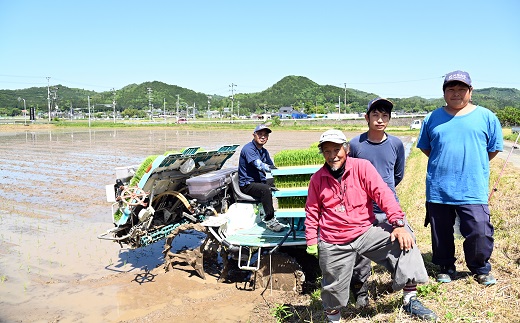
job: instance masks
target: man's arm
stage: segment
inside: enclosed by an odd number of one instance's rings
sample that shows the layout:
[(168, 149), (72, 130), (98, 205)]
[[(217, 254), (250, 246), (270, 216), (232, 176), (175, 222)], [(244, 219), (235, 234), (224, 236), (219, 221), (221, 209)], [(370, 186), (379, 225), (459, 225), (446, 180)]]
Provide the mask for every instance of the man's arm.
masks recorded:
[(260, 159), (257, 159), (253, 161), (254, 166), (260, 171), (265, 172), (270, 172), (271, 170), (270, 165), (262, 162)]
[(397, 158), (394, 167), (394, 185), (396, 186), (401, 182), (404, 177), (405, 165), (405, 151), (404, 146), (401, 141), (399, 141), (399, 145), (397, 153)]
[(319, 194), (317, 186), (311, 177), (311, 182), (309, 183), (308, 194), (305, 207), (306, 217), (304, 222), (305, 230), (305, 235), (308, 247), (309, 246), (319, 243), (318, 242), (319, 212), (320, 212)]
[(430, 151), (432, 150), (428, 149), (420, 149), (428, 158), (430, 155)]
[(495, 151), (493, 152), (488, 152), (489, 160), (490, 161), (495, 157), (498, 155), (499, 151)]

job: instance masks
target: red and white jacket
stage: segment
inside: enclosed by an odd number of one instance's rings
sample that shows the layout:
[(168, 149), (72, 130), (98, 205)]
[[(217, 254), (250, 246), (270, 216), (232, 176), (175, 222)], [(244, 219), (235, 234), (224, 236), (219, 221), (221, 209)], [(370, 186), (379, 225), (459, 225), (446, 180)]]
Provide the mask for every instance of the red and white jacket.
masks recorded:
[(328, 169), (324, 166), (311, 176), (305, 208), (306, 213), (305, 230), (307, 245), (317, 244), (319, 239), (332, 244), (343, 244), (351, 242), (368, 230), (373, 224), (375, 217), (373, 211), (372, 201), (375, 201), (386, 214), (390, 224), (399, 219), (404, 219), (404, 214), (392, 191), (383, 180), (373, 165), (367, 160), (347, 157), (345, 164), (345, 170), (340, 182), (331, 175)]

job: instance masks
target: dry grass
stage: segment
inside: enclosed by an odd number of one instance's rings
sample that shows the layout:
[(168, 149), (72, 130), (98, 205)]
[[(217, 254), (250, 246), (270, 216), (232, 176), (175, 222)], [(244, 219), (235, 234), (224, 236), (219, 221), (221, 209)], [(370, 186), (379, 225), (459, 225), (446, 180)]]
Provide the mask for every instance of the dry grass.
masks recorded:
[[(460, 278), (448, 284), (440, 284), (435, 282), (437, 267), (431, 263), (431, 250), (430, 227), (424, 227), (425, 204), (425, 179), (427, 158), (415, 147), (407, 161), (405, 178), (398, 188), (398, 196), (417, 237), (417, 243), (422, 253), (430, 278), (430, 284), (420, 286), (419, 292), (422, 302), (437, 313), (440, 322), (520, 322), (520, 200), (518, 196), (520, 169), (509, 164), (504, 171), (490, 202), (492, 222), (495, 227), (495, 248), (491, 260), (492, 272), (497, 279), (497, 285), (486, 287), (481, 286), (469, 275), (469, 271), (465, 264), (461, 237), (456, 240), (457, 269), (460, 274)], [(389, 274), (378, 266), (373, 266), (374, 272), (370, 279), (370, 306), (363, 310), (356, 310), (352, 305), (342, 311), (342, 322), (417, 322), (401, 310), (401, 292), (392, 292)], [(267, 298), (262, 311), (269, 313), (283, 305), (283, 312), (289, 312), (291, 316), (277, 322), (324, 322), (319, 292), (299, 297), (290, 297), (277, 294)], [(493, 187), (505, 161), (496, 157), (491, 163), (492, 172), (490, 182)], [(263, 322), (276, 322), (271, 313), (269, 319), (261, 314), (257, 317)]]
[[(465, 264), (461, 237), (456, 240), (457, 271), (463, 274), (463, 277), (449, 284), (440, 284), (437, 291), (427, 296), (432, 302), (428, 302), (444, 322), (519, 322), (520, 304), (520, 201), (518, 197), (518, 184), (520, 177), (520, 169), (516, 168), (509, 164), (505, 169), (490, 202), (491, 219), (495, 229), (495, 247), (491, 260), (492, 272), (498, 281), (496, 285), (488, 287), (484, 287), (475, 282)], [(425, 211), (424, 205), (425, 179), (427, 158), (418, 149), (414, 149), (407, 163), (405, 179), (398, 187), (398, 194), (402, 206), (415, 230), (418, 244), (424, 258), (426, 266), (433, 281), (437, 268), (431, 262), (431, 250), (430, 227), (425, 228), (423, 224)], [(494, 185), (504, 165), (504, 160), (496, 158), (491, 162), (491, 169), (490, 188)]]

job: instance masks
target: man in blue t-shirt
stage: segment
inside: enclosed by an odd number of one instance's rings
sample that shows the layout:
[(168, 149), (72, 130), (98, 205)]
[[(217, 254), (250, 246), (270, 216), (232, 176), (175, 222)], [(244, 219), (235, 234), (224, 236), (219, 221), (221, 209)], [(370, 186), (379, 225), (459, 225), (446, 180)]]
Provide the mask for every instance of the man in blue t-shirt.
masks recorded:
[(269, 155), (268, 151), (263, 147), (268, 141), (269, 135), (272, 131), (264, 123), (256, 127), (253, 133), (253, 140), (244, 145), (240, 153), (238, 170), (239, 184), (241, 191), (246, 194), (260, 199), (265, 213), (263, 220), (267, 228), (276, 232), (282, 231), (286, 226), (282, 224), (274, 217), (274, 209), (271, 190), (274, 188), (274, 179), (270, 176), (271, 169), (275, 168), (274, 164)]
[(444, 98), (446, 105), (435, 110), (427, 115), (421, 128), (417, 146), (428, 158), (426, 181), (426, 224), (431, 223), (432, 247), (433, 254), (432, 262), (440, 267), (440, 272), (437, 276), (437, 281), (447, 283), (456, 277), (454, 231), (453, 227), (457, 215), (460, 220), (460, 231), (465, 240), (463, 244), (466, 264), (478, 283), (491, 286), (496, 280), (491, 273), (490, 257), (494, 248), (493, 227), (491, 223), (488, 205), (490, 162), (503, 148), (502, 128), (498, 119), (490, 110), (472, 103), (471, 98), (473, 88), (469, 74), (463, 71), (455, 71), (446, 75), (443, 85)]
[[(404, 176), (405, 160), (405, 152), (403, 142), (398, 138), (384, 132), (390, 122), (393, 103), (389, 100), (377, 97), (369, 102), (365, 118), (368, 124), (368, 131), (353, 138), (350, 142), (350, 149), (349, 156), (369, 160), (375, 167), (378, 172), (397, 198), (395, 187), (400, 183)], [(371, 260), (365, 257), (359, 256), (356, 260), (356, 264), (353, 271), (350, 287), (355, 299), (357, 309), (368, 305), (368, 286), (367, 281), (371, 273)], [(377, 204), (373, 201), (373, 210), (376, 217), (376, 221), (374, 225), (387, 220), (386, 214), (381, 210)]]

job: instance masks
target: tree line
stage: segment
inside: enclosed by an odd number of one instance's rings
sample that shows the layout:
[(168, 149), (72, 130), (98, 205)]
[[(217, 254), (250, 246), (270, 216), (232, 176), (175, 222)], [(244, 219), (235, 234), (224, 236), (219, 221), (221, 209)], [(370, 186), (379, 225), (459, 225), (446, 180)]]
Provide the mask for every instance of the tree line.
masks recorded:
[[(88, 97), (95, 113), (112, 114), (114, 101), (117, 114), (126, 117), (146, 117), (153, 113), (186, 116), (193, 113), (198, 117), (207, 116), (208, 110), (217, 111), (221, 114), (231, 113), (231, 108), (234, 115), (246, 115), (278, 112), (281, 107), (292, 107), (296, 110), (310, 115), (340, 112), (345, 113), (364, 113), (368, 102), (378, 95), (353, 89), (329, 85), (320, 85), (303, 76), (287, 76), (264, 91), (255, 93), (240, 93), (233, 96), (226, 96), (196, 92), (185, 88), (156, 81), (128, 85), (116, 91), (97, 92), (58, 85), (50, 87), (35, 87), (17, 90), (0, 90), (0, 116), (8, 117), (21, 115), (24, 107), (21, 98), (25, 99), (27, 109), (34, 107), (37, 114), (47, 114), (50, 103), (52, 110), (66, 111), (68, 113), (86, 113), (88, 108)], [(473, 91), (473, 102), (494, 111), (504, 125), (520, 124), (520, 91), (512, 88), (487, 88)], [(398, 113), (421, 113), (428, 112), (444, 104), (443, 98), (427, 99), (418, 97), (408, 98), (388, 98), (395, 103), (394, 111)]]

